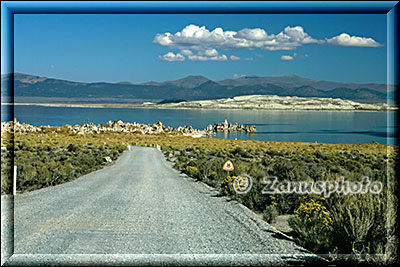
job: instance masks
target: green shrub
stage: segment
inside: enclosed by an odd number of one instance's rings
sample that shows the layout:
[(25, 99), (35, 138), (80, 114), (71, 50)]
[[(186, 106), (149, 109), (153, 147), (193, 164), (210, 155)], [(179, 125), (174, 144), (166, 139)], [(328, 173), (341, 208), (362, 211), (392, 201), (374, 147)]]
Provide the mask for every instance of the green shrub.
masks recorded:
[(275, 205), (270, 205), (266, 207), (263, 212), (263, 217), (266, 222), (270, 223), (275, 222), (276, 218), (278, 215), (278, 211)]
[(387, 243), (387, 219), (388, 215), (387, 208), (387, 199), (384, 193), (377, 195), (368, 193), (362, 194), (342, 196), (333, 196), (329, 201), (329, 209), (334, 219), (332, 226), (332, 246), (336, 248), (338, 253), (343, 254), (351, 254), (359, 262), (367, 261), (372, 261), (376, 263), (383, 263), (381, 258), (372, 256), (375, 254), (380, 254), (385, 253), (385, 247)]

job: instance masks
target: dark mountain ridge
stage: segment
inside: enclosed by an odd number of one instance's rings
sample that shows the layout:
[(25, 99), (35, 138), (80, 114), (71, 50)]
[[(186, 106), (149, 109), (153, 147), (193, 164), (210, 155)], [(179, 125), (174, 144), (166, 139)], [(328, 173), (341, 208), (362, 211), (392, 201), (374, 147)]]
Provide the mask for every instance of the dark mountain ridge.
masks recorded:
[[(15, 73), (13, 80), (11, 75), (1, 75), (1, 90), (2, 98), (14, 95), (18, 100), (18, 97), (25, 97), (68, 98), (87, 98), (91, 99), (112, 98), (121, 101), (125, 99), (136, 99), (140, 102), (144, 100), (153, 102), (172, 99), (193, 100), (218, 99), (243, 95), (252, 95), (256, 94), (286, 96), (311, 97), (327, 97), (347, 99), (367, 103), (382, 103), (387, 101), (386, 85), (378, 84), (348, 84), (324, 81), (317, 81), (293, 75), (278, 77), (269, 77), (247, 76), (236, 79), (230, 79), (219, 81), (213, 81), (202, 76), (189, 76), (175, 81), (157, 82), (152, 82), (137, 84), (126, 82), (113, 83), (103, 82), (84, 83), (17, 73)], [(11, 82), (14, 82), (14, 92), (11, 91)], [(389, 96), (394, 96), (393, 91)]]
[(189, 88), (194, 88), (210, 80), (202, 76), (195, 76), (191, 75), (184, 78), (173, 81), (159, 82), (155, 82), (153, 81), (149, 82), (140, 84), (143, 85), (151, 85), (156, 86), (173, 85), (178, 87)]
[[(370, 83), (366, 84), (346, 83), (335, 82), (327, 81), (318, 81), (306, 78), (301, 77), (296, 75), (286, 75), (288, 76), (270, 77), (245, 76), (235, 79), (227, 79), (218, 81), (219, 84), (224, 85), (236, 85), (234, 86), (243, 85), (256, 85), (274, 84), (282, 87), (289, 88), (293, 88), (301, 86), (310, 86), (320, 90), (326, 91), (331, 90), (337, 88), (344, 88), (355, 89), (366, 88), (384, 93), (386, 93), (388, 89), (388, 85), (384, 84), (376, 84)], [(389, 85), (389, 91), (394, 90), (393, 85)]]

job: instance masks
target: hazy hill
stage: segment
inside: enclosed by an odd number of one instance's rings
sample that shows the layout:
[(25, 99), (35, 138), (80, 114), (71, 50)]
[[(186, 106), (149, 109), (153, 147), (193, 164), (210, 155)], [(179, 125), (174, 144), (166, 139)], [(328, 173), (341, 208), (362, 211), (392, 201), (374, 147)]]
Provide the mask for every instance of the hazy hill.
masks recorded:
[(323, 91), (332, 90), (336, 88), (346, 88), (355, 89), (366, 88), (377, 91), (381, 92), (386, 93), (387, 89), (387, 84), (365, 84), (347, 83), (343, 83), (327, 81), (318, 81), (301, 77), (294, 75), (286, 75), (288, 76), (272, 77), (244, 76), (236, 79), (228, 79), (217, 82), (223, 85), (259, 85), (274, 84), (282, 87), (291, 88), (302, 86), (310, 86)]
[(158, 86), (171, 85), (184, 88), (194, 88), (210, 80), (202, 76), (194, 76), (190, 75), (190, 76), (180, 79), (174, 81), (158, 82), (150, 81), (152, 82), (143, 83), (140, 85), (151, 85)]

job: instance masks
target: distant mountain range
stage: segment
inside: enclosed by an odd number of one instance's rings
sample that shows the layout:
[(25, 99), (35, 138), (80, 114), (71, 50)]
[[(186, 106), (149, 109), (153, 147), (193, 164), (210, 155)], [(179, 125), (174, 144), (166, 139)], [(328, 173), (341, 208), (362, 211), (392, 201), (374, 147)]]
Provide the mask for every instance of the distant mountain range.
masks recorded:
[[(181, 100), (202, 100), (223, 98), (246, 95), (267, 95), (313, 97), (326, 97), (347, 99), (365, 103), (381, 103), (394, 100), (394, 87), (389, 85), (389, 95), (386, 84), (365, 84), (343, 83), (324, 81), (317, 81), (293, 75), (277, 77), (244, 76), (236, 79), (229, 79), (218, 81), (214, 81), (202, 76), (189, 76), (175, 81), (157, 82), (150, 82), (139, 84), (135, 84), (127, 82), (112, 83), (102, 82), (86, 83), (61, 80), (18, 73), (14, 73), (14, 97), (24, 99), (36, 98), (55, 99), (61, 99), (89, 100), (112, 99), (116, 102), (125, 102), (129, 99), (137, 103), (145, 101), (162, 102)], [(2, 102), (4, 102), (3, 98), (12, 95), (10, 84), (12, 80), (10, 75), (1, 75), (1, 86)]]

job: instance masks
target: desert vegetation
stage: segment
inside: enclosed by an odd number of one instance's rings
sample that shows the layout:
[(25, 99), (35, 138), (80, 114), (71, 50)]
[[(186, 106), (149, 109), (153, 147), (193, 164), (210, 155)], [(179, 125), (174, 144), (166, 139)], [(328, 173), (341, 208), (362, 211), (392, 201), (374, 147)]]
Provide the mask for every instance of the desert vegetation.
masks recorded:
[[(66, 127), (49, 127), (39, 132), (11, 133), (2, 133), (1, 182), (2, 194), (11, 194), (12, 166), (18, 165), (18, 178), (17, 189), (20, 193), (66, 182), (109, 164), (104, 161), (105, 156), (115, 160), (125, 149), (127, 145), (153, 146), (160, 145), (166, 158), (174, 164), (174, 168), (217, 189), (221, 196), (227, 196), (236, 200), (259, 214), (268, 222), (272, 223), (280, 216), (291, 215), (288, 223), (291, 229), (288, 233), (299, 244), (314, 252), (326, 257), (334, 263), (340, 263), (350, 261), (360, 263), (389, 263), (396, 257), (397, 241), (395, 235), (397, 202), (393, 190), (397, 186), (395, 177), (396, 167), (395, 163), (398, 147), (374, 143), (349, 145), (339, 144), (299, 143), (233, 140), (189, 137), (177, 135), (171, 136), (165, 133), (154, 135), (147, 135), (132, 133), (110, 132), (81, 135), (69, 132)], [(263, 194), (264, 176), (275, 176), (284, 181), (329, 181), (342, 177), (350, 181), (358, 181), (366, 175), (373, 181), (380, 181), (384, 186), (380, 194), (333, 194), (325, 198), (318, 194)], [(246, 174), (253, 178), (253, 188), (246, 194), (236, 194), (232, 187), (232, 179), (227, 179), (228, 173), (221, 168), (228, 159), (232, 161), (235, 168), (229, 174), (229, 178)]]
[[(175, 167), (191, 176), (219, 189), (221, 195), (228, 195), (263, 216), (267, 222), (273, 222), (277, 216), (291, 214), (289, 224), (292, 229), (290, 233), (299, 244), (338, 263), (350, 261), (360, 263), (386, 263), (394, 252), (391, 234), (395, 226), (395, 207), (389, 198), (395, 182), (394, 163), (396, 152), (394, 147), (375, 144), (361, 145), (343, 145), (260, 142), (259, 146), (253, 146), (244, 142), (231, 142), (224, 145), (204, 146), (200, 145), (189, 148), (165, 147), (165, 154), (175, 163)], [(275, 176), (284, 181), (330, 181), (342, 177), (350, 181), (359, 181), (367, 175), (371, 181), (380, 181), (384, 186), (380, 194), (333, 194), (326, 198), (317, 194), (262, 194), (263, 180), (265, 176)], [(245, 195), (235, 194), (231, 187), (226, 186), (226, 174), (222, 169), (222, 165), (229, 158), (235, 166), (232, 176), (247, 174), (253, 177), (254, 184), (252, 190)]]
[(12, 191), (12, 166), (17, 166), (17, 192), (21, 193), (59, 184), (73, 180), (83, 175), (101, 168), (116, 159), (125, 150), (126, 145), (111, 143), (89, 138), (74, 138), (74, 135), (68, 134), (59, 138), (57, 133), (50, 134), (45, 132), (43, 133), (15, 133), (15, 142), (11, 133), (2, 133), (1, 170), (1, 194), (10, 194)]
[[(395, 188), (395, 158), (397, 154), (397, 147), (373, 143), (364, 145), (344, 145), (293, 143), (236, 141), (202, 139), (192, 145), (182, 143), (163, 147), (165, 155), (175, 164), (175, 168), (198, 180), (202, 181), (218, 189), (220, 194), (235, 199), (259, 214), (268, 222), (273, 222), (279, 215), (291, 215), (289, 222), (291, 229), (289, 233), (299, 244), (337, 263), (349, 262), (382, 264), (390, 262), (391, 258), (395, 253), (396, 241), (393, 240), (394, 234), (396, 210), (393, 199), (393, 188)], [(382, 191), (377, 194), (370, 193), (362, 194), (343, 194), (335, 193), (326, 198), (319, 194), (263, 194), (263, 177), (275, 176), (284, 181), (334, 181), (343, 176), (347, 181), (361, 181), (363, 177), (369, 177), (370, 181), (380, 181), (383, 185)], [(250, 175), (254, 182), (253, 187), (248, 194), (236, 194), (232, 188), (231, 178), (242, 174)], [(235, 169), (228, 175), (222, 168), (224, 162), (229, 159), (234, 163)]]

